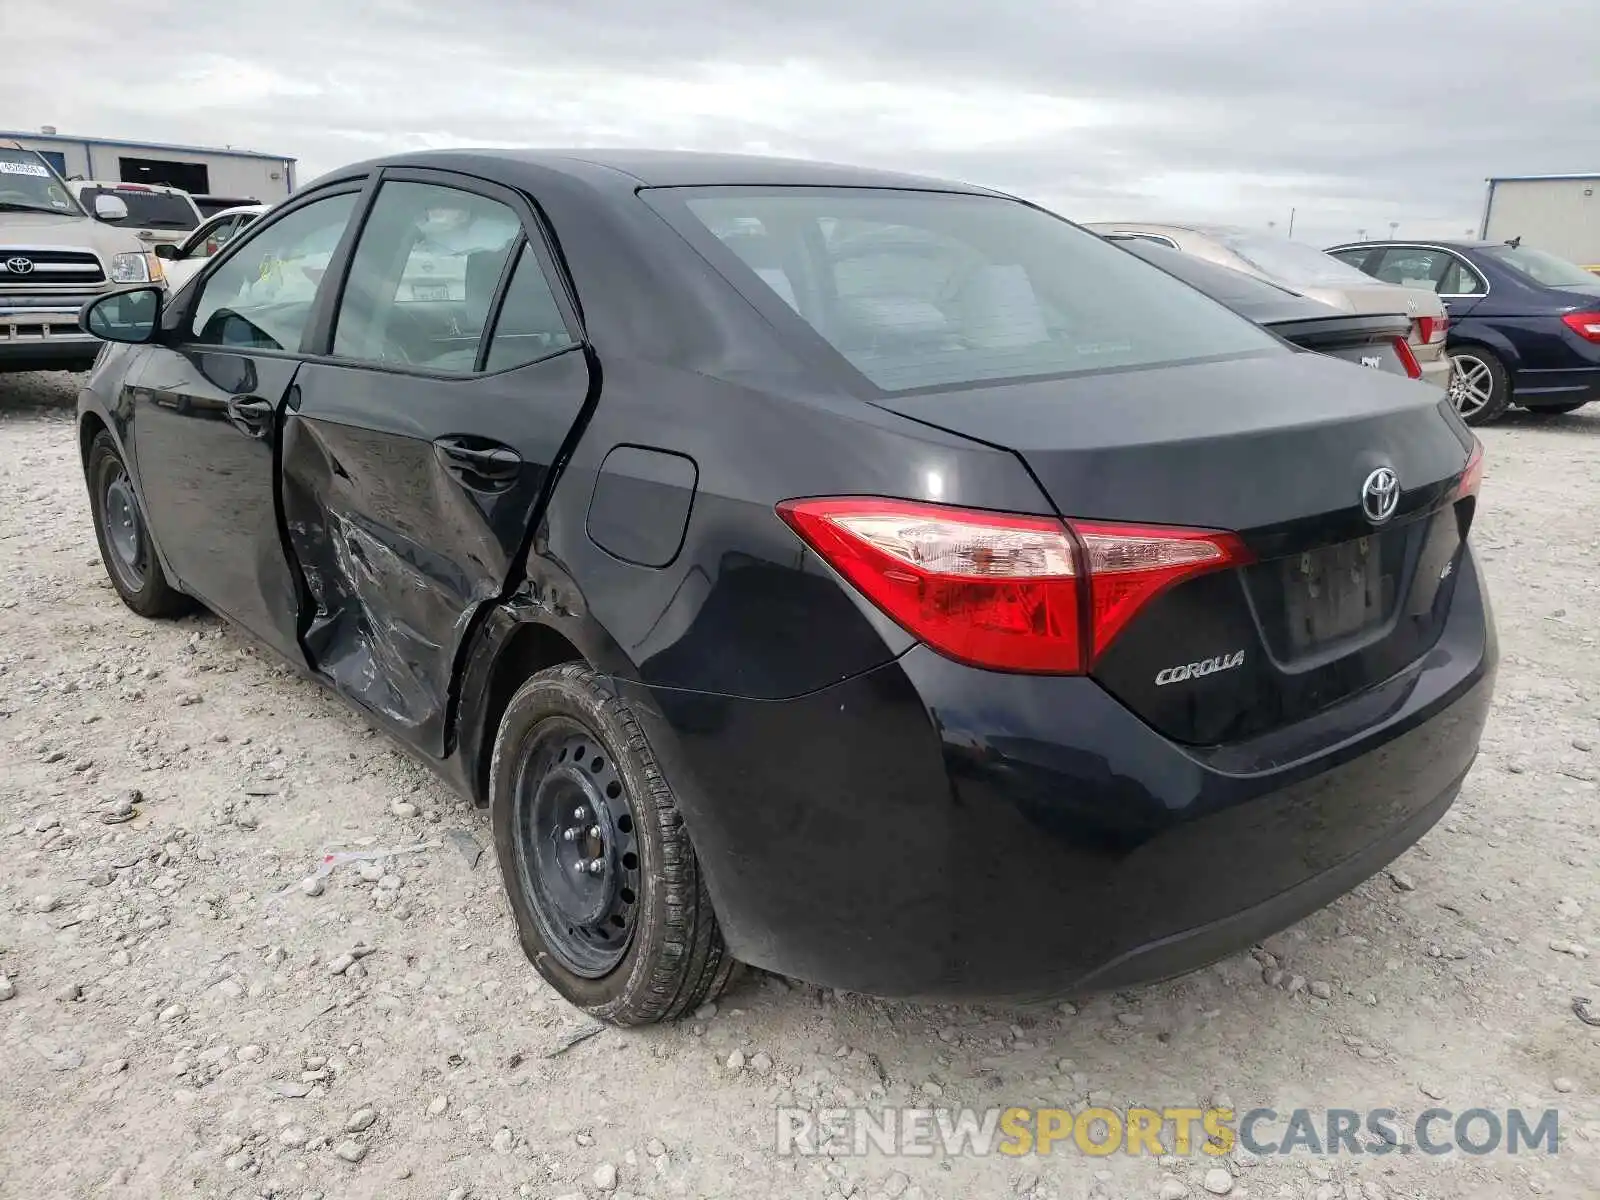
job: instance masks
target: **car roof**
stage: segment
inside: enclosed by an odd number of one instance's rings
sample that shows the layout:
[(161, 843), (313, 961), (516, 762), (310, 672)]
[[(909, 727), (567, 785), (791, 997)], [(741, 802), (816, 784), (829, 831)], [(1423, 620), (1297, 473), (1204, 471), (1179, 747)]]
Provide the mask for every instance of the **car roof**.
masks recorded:
[(1186, 222), (1132, 221), (1128, 222), (1108, 221), (1085, 222), (1083, 227), (1099, 232), (1111, 230), (1125, 230), (1131, 232), (1188, 232), (1211, 236), (1226, 235), (1249, 232), (1245, 227), (1210, 223)]
[(267, 212), (271, 206), (266, 204), (253, 203), (219, 210), (206, 218), (208, 222), (217, 218), (242, 214), (252, 214), (257, 215)]
[(1454, 250), (1490, 249), (1505, 246), (1506, 242), (1489, 240), (1444, 238), (1440, 239), (1427, 238), (1405, 239), (1370, 239), (1340, 243), (1330, 248), (1341, 249), (1364, 247), (1401, 246), (1437, 247)]
[(183, 189), (171, 185), (142, 183), (133, 181), (123, 181), (75, 179), (67, 181), (71, 187), (78, 189), (94, 188), (116, 190), (130, 188), (136, 191), (158, 192), (167, 194), (176, 193), (189, 198), (189, 193)]
[(459, 149), (408, 153), (357, 163), (323, 177), (326, 181), (379, 168), (411, 166), (465, 171), (512, 179), (525, 167), (581, 178), (597, 186), (609, 185), (629, 191), (642, 187), (747, 186), (791, 186), (889, 188), (994, 195), (1002, 194), (972, 185), (911, 174), (802, 159), (671, 150), (627, 149)]

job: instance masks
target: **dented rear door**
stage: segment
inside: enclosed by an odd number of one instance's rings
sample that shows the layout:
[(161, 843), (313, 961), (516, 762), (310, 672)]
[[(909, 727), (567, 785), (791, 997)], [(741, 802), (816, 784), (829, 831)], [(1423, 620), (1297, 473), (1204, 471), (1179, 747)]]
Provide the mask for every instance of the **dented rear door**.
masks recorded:
[[(443, 755), (452, 678), (464, 637), (481, 608), (503, 594), (547, 491), (561, 447), (584, 408), (591, 380), (570, 303), (558, 284), (532, 215), (514, 196), (477, 182), (456, 197), (456, 181), (435, 171), (386, 174), (355, 249), (328, 355), (305, 363), (295, 381), (284, 422), (281, 492), (287, 537), (308, 597), (300, 638), (313, 667), (423, 752)], [(466, 263), (450, 263), (451, 241), (439, 232), (466, 211)]]

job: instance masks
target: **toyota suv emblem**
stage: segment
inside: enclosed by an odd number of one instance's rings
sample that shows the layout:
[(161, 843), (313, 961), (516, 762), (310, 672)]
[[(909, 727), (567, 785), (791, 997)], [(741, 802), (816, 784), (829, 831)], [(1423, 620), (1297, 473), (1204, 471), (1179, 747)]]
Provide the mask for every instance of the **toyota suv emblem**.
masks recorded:
[(1361, 494), (1362, 508), (1368, 520), (1375, 525), (1384, 523), (1394, 514), (1400, 497), (1400, 488), (1397, 475), (1391, 468), (1381, 467), (1374, 470), (1366, 477)]
[(5, 267), (9, 273), (21, 275), (31, 273), (34, 268), (34, 262), (29, 258), (18, 255), (5, 259)]

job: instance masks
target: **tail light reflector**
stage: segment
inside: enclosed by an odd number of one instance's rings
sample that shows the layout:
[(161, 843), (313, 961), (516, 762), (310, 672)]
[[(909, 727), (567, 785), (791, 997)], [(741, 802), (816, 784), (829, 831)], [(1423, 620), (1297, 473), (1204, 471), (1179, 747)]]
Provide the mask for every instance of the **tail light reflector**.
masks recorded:
[(1562, 317), (1563, 323), (1579, 336), (1589, 342), (1600, 343), (1600, 312), (1576, 312), (1567, 314)]
[(1424, 345), (1429, 345), (1444, 339), (1448, 326), (1448, 316), (1422, 316), (1414, 319), (1420, 343)]
[(1480, 488), (1483, 475), (1483, 444), (1475, 438), (1474, 444), (1457, 486), (1455, 497), (1457, 500), (1476, 495)]
[(1406, 373), (1411, 379), (1420, 379), (1422, 374), (1420, 365), (1406, 338), (1394, 338), (1394, 347)]
[(808, 545), (888, 616), (941, 654), (978, 667), (1022, 672), (1070, 674), (1085, 672), (1134, 615), (1155, 596), (1183, 579), (1250, 560), (1244, 545), (1232, 534), (1198, 530), (1061, 521), (1046, 517), (994, 513), (917, 502), (870, 498), (832, 498), (783, 502), (779, 514)]

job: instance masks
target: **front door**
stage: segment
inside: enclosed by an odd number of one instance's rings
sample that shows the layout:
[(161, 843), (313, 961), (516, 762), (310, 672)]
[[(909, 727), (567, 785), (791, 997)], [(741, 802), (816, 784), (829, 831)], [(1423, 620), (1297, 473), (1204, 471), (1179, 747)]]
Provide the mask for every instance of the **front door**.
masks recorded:
[(146, 511), (163, 554), (182, 587), (298, 663), (303, 659), (297, 643), (298, 588), (285, 555), (275, 503), (275, 465), (281, 413), (294, 387), (301, 347), (323, 271), (352, 214), (359, 192), (351, 189), (290, 210), (240, 244), (173, 317), (177, 325), (163, 345), (153, 347), (134, 387), (133, 441)]
[(573, 309), (553, 267), (537, 219), (520, 195), (431, 170), (385, 173), (354, 250), (327, 352), (301, 366), (285, 416), (281, 488), (287, 538), (314, 605), (302, 623), (306, 650), (315, 669), (421, 751), (442, 757), (451, 682), (462, 642), (480, 608), (502, 595), (551, 479), (552, 465), (585, 404), (590, 382)]

